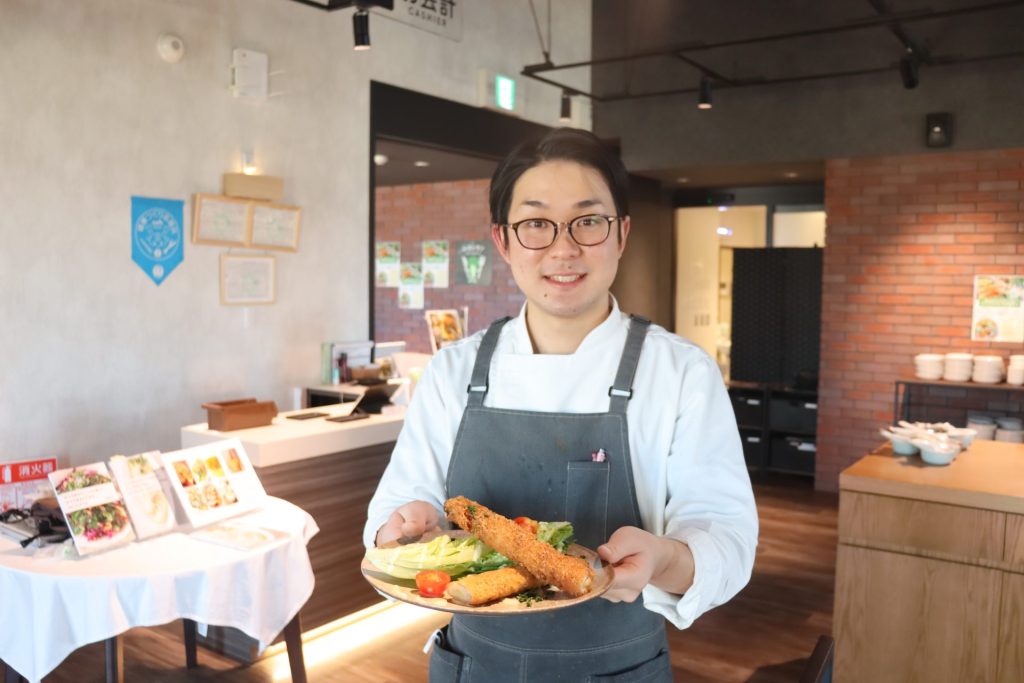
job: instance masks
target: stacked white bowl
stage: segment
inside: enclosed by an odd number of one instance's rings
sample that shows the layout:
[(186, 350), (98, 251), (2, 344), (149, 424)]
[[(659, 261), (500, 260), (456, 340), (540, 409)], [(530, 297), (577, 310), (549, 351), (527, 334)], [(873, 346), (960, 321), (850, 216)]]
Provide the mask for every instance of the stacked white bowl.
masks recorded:
[(946, 353), (944, 359), (944, 368), (942, 378), (947, 381), (966, 382), (971, 380), (972, 376), (973, 364), (974, 356), (969, 353)]
[(995, 419), (988, 415), (975, 414), (969, 416), (967, 427), (976, 431), (978, 439), (989, 440), (993, 440), (997, 429)]
[(1006, 372), (1006, 380), (1008, 384), (1019, 386), (1024, 385), (1024, 355), (1011, 355), (1009, 365)]
[(995, 433), (995, 440), (1000, 441), (1014, 443), (1024, 443), (1024, 422), (1020, 418), (1012, 417), (1001, 417), (996, 420), (998, 427)]
[(943, 356), (940, 354), (923, 353), (915, 356), (915, 374), (918, 379), (935, 380), (943, 378)]
[(1004, 378), (1005, 374), (1005, 368), (1002, 356), (984, 355), (979, 355), (974, 358), (973, 372), (971, 378), (975, 383), (994, 384), (1001, 382)]

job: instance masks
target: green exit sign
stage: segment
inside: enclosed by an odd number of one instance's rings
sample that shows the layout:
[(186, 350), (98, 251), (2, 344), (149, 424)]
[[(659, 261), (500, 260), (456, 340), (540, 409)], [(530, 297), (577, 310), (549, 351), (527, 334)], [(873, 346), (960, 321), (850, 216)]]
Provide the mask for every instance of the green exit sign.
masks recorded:
[(516, 84), (514, 79), (499, 74), (495, 76), (494, 85), (494, 89), (495, 105), (499, 108), (509, 111), (515, 111), (515, 88)]

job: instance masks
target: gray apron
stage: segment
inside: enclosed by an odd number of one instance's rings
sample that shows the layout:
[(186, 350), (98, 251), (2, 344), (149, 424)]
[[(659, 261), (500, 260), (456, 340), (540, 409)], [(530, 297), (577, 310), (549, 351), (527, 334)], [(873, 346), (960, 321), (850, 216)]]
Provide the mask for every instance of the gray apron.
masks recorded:
[[(616, 528), (641, 525), (631, 467), (626, 412), (633, 378), (649, 322), (634, 315), (613, 386), (609, 388), (610, 404), (608, 413), (579, 414), (520, 411), (484, 407), (489, 367), (505, 318), (494, 322), (483, 337), (473, 371), (468, 401), (454, 446), (446, 482), (448, 497), (464, 495), (508, 517), (524, 516), (547, 521), (569, 520), (573, 525), (576, 542), (593, 550), (605, 542)], [(430, 682), (477, 683), (571, 681), (661, 682), (673, 680), (663, 617), (644, 608), (641, 597), (632, 603), (612, 603), (599, 597), (569, 608), (531, 614), (492, 616), (456, 615), (435, 640), (430, 661)], [(605, 462), (593, 462), (590, 454), (602, 448), (607, 454)]]

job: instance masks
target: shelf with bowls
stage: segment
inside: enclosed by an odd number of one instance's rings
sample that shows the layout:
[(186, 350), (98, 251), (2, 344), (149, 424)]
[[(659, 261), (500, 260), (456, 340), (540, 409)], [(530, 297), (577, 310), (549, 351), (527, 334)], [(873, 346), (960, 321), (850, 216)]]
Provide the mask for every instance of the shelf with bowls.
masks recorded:
[[(893, 423), (903, 420), (908, 421), (912, 419), (913, 399), (912, 395), (915, 389), (923, 389), (927, 391), (937, 388), (954, 389), (959, 389), (975, 392), (1004, 392), (1009, 397), (1013, 397), (1024, 403), (1024, 386), (1017, 385), (1004, 382), (996, 383), (982, 383), (970, 381), (952, 381), (941, 379), (926, 379), (905, 377), (897, 379), (894, 384), (893, 413)], [(980, 405), (976, 412), (985, 412), (985, 404), (979, 400)]]

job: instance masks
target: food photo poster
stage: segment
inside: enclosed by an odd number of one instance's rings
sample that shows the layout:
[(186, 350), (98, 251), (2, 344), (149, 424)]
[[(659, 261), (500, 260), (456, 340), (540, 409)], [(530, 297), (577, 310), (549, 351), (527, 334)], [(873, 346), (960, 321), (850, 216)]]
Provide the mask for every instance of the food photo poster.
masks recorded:
[(254, 510), (266, 498), (266, 493), (255, 472), (240, 441), (235, 438), (163, 454), (163, 465), (168, 479), (179, 501), (187, 519), (194, 529)]
[(427, 288), (447, 288), (449, 284), (449, 244), (447, 240), (429, 240), (422, 243), (423, 285)]
[(399, 287), (401, 244), (397, 241), (381, 241), (376, 243), (375, 258), (375, 282), (378, 287)]
[(401, 264), (400, 282), (398, 294), (398, 305), (400, 309), (424, 309), (423, 267), (421, 262), (405, 262)]
[(85, 555), (132, 542), (136, 538), (122, 498), (104, 462), (97, 462), (84, 466), (54, 471), (48, 477), (70, 530), (75, 547), (80, 555)]
[(112, 456), (109, 462), (109, 467), (120, 490), (136, 535), (141, 540), (172, 531), (176, 523), (172, 507), (159, 480), (158, 473), (161, 469), (161, 461), (158, 450), (129, 456), (119, 455)]
[(1024, 276), (1000, 275), (977, 275), (974, 279), (972, 330), (971, 341), (1009, 342), (1024, 343)]

